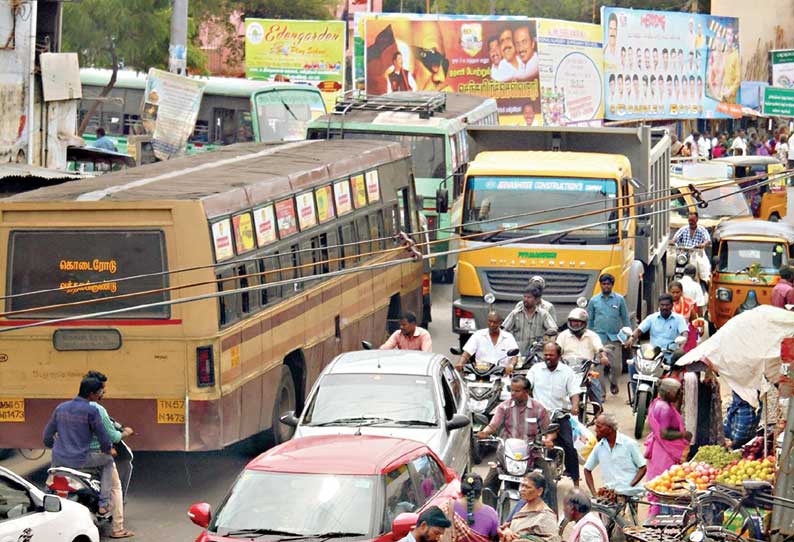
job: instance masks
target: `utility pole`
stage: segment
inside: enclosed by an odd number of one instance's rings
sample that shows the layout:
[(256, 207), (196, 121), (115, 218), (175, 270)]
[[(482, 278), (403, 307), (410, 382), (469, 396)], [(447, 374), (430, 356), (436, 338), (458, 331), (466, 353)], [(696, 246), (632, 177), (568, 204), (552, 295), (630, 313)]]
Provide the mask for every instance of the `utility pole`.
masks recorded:
[(186, 61), (187, 49), (188, 0), (173, 0), (172, 5), (171, 30), (170, 34), (169, 55), (169, 72), (182, 75), (187, 75)]

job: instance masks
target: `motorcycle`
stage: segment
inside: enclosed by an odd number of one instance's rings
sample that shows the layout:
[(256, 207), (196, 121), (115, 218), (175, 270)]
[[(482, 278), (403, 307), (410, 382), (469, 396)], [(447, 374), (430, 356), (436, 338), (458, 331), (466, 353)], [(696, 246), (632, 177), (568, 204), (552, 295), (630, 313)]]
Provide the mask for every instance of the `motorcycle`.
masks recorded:
[(500, 518), (500, 523), (504, 522), (521, 499), (519, 493), (519, 489), (522, 479), (531, 469), (539, 470), (547, 481), (547, 487), (543, 499), (556, 513), (557, 509), (557, 484), (561, 477), (564, 469), (564, 450), (559, 447), (547, 448), (543, 442), (543, 437), (559, 430), (559, 421), (570, 414), (555, 410), (551, 415), (551, 422), (545, 430), (537, 435), (532, 444), (522, 439), (504, 439), (500, 437), (493, 437), (498, 443), (497, 455), (495, 464), (500, 482), (496, 508)]
[[(50, 467), (47, 472), (46, 487), (48, 492), (84, 505), (96, 517), (97, 523), (110, 521), (112, 516), (108, 515), (104, 516), (99, 515), (99, 499), (101, 487), (101, 469), (77, 469), (59, 466), (61, 467)], [(130, 447), (123, 440), (113, 445), (117, 454), (114, 459), (116, 461), (122, 486), (123, 499), (125, 499), (132, 473), (132, 460), (134, 456)], [(122, 431), (122, 425), (112, 419), (115, 429)]]
[(636, 393), (632, 388), (632, 382), (627, 383), (629, 401), (635, 414), (634, 435), (636, 439), (642, 438), (650, 404), (657, 393), (659, 381), (669, 375), (671, 371), (670, 357), (674, 351), (687, 341), (684, 337), (677, 337), (673, 343), (664, 348), (653, 346), (650, 342), (632, 346), (634, 352), (629, 363), (634, 365), (636, 370), (633, 378), (636, 382)]
[(595, 362), (573, 354), (563, 355), (563, 362), (573, 369), (580, 384), (579, 403), (579, 411), (578, 418), (581, 423), (587, 426), (593, 425), (596, 419), (603, 411), (602, 399), (597, 394), (592, 383), (600, 377), (598, 372), (594, 370)]
[(535, 364), (539, 362), (544, 362), (543, 349), (546, 339), (544, 338), (536, 338), (531, 344), (529, 349), (523, 359), (519, 361), (517, 369), (523, 371), (527, 371)]
[[(518, 349), (512, 349), (507, 352), (505, 356), (495, 363), (473, 359), (463, 367), (464, 382), (468, 391), (468, 404), (472, 419), (471, 425), (472, 429), (470, 449), (470, 457), (475, 464), (480, 464), (482, 459), (482, 446), (495, 446), (495, 441), (488, 439), (479, 440), (475, 435), (489, 423), (495, 408), (503, 400), (502, 393), (504, 389), (509, 387), (504, 381), (505, 368), (500, 363), (507, 359), (518, 355)], [(449, 351), (455, 355), (462, 356), (462, 349), (452, 347)], [(485, 416), (485, 423), (480, 423), (476, 414)]]
[[(684, 270), (687, 265), (691, 263), (696, 267), (696, 279), (700, 284), (704, 294), (708, 295), (709, 284), (701, 280), (700, 260), (705, 256), (705, 250), (701, 248), (693, 248), (681, 247), (675, 246), (675, 264), (673, 276), (675, 280), (680, 280), (684, 275)], [(700, 256), (699, 258), (693, 257), (696, 255)]]

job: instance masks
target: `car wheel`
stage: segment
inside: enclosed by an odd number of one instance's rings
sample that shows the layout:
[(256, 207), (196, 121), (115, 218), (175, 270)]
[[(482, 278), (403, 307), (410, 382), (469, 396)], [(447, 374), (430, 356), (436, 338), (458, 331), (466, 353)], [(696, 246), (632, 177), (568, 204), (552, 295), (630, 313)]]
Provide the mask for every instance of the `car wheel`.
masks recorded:
[(769, 221), (773, 222), (777, 222), (781, 220), (781, 219), (780, 215), (776, 212), (775, 212), (769, 217)]

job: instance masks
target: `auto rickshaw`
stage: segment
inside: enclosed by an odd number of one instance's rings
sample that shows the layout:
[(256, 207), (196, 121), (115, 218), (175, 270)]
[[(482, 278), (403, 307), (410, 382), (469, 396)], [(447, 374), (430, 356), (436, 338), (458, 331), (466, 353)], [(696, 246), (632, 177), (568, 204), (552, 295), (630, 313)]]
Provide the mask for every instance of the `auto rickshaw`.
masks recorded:
[[(728, 173), (727, 177), (735, 179), (742, 189), (749, 188), (765, 182), (766, 178), (761, 178), (745, 181), (741, 179), (763, 175), (773, 175), (785, 170), (785, 166), (776, 158), (769, 156), (729, 156), (711, 161), (728, 165)], [(745, 196), (750, 204), (754, 217), (772, 221), (778, 221), (787, 214), (787, 203), (786, 182), (783, 178), (744, 192)]]
[(709, 311), (711, 323), (715, 328), (719, 328), (735, 315), (760, 305), (771, 304), (771, 291), (779, 279), (779, 268), (794, 261), (794, 226), (755, 219), (756, 220), (730, 220), (722, 223), (715, 230), (713, 237), (715, 256), (713, 265), (711, 293), (709, 297)]

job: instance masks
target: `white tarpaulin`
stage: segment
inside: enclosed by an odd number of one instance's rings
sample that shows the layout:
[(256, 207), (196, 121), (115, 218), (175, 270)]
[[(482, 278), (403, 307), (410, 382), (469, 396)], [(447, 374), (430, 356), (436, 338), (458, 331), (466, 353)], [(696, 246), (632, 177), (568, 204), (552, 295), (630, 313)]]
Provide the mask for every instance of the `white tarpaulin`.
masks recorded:
[(750, 311), (744, 312), (732, 318), (711, 337), (686, 354), (678, 361), (676, 365), (688, 365), (706, 357), (719, 373), (722, 379), (743, 399), (755, 407), (758, 406), (757, 390), (763, 395), (768, 391), (771, 382), (776, 381), (780, 374), (780, 352), (782, 340), (788, 337), (794, 337), (794, 312), (767, 305), (762, 305)]

